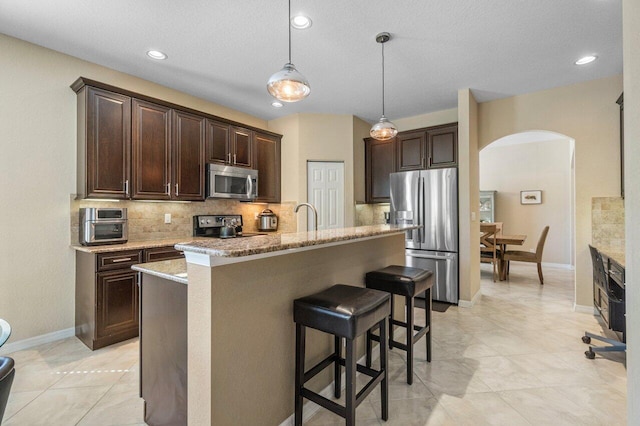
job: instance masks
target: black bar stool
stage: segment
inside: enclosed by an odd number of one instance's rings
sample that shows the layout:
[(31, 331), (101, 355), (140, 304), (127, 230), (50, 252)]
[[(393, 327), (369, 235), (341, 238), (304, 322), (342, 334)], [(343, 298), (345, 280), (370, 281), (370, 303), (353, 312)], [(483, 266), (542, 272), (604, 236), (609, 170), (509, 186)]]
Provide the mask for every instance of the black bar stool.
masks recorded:
[[(390, 349), (395, 347), (407, 351), (407, 382), (410, 386), (413, 382), (413, 345), (426, 334), (427, 361), (431, 362), (431, 332), (430, 328), (431, 318), (431, 289), (433, 282), (431, 271), (422, 269), (395, 265), (391, 265), (385, 268), (366, 273), (366, 287), (383, 291), (393, 294), (404, 296), (406, 300), (406, 322), (393, 319), (393, 302), (391, 306), (390, 327), (388, 335)], [(424, 292), (424, 306), (419, 301), (418, 305), (425, 308), (426, 323), (424, 327), (416, 326), (414, 322), (414, 308), (416, 304), (416, 296), (421, 297)], [(369, 368), (371, 364), (372, 340), (384, 342), (386, 337), (374, 335), (371, 331), (367, 331), (367, 353), (366, 364)], [(393, 337), (393, 325), (402, 326), (407, 330), (406, 344), (395, 341)], [(413, 334), (414, 329), (418, 334)], [(386, 346), (381, 343), (380, 346)]]
[[(386, 421), (388, 417), (387, 345), (380, 345), (380, 369), (376, 370), (357, 364), (355, 342), (356, 338), (373, 328), (379, 328), (381, 337), (385, 340), (387, 333), (387, 321), (391, 308), (389, 294), (381, 291), (339, 284), (321, 292), (295, 300), (294, 305), (294, 320), (296, 324), (295, 414), (295, 426), (302, 425), (302, 414), (303, 398), (306, 398), (346, 419), (346, 426), (355, 426), (355, 413), (357, 407), (377, 385), (381, 384), (381, 404), (382, 418)], [(306, 326), (335, 335), (335, 352), (306, 372), (304, 367), (305, 353), (305, 338)], [(340, 405), (304, 387), (305, 383), (333, 363), (334, 365), (334, 395), (339, 399), (341, 392), (341, 366), (345, 366), (346, 380), (345, 406)], [(356, 395), (356, 371), (372, 377), (365, 387)], [(346, 359), (341, 357), (341, 338), (346, 339)]]

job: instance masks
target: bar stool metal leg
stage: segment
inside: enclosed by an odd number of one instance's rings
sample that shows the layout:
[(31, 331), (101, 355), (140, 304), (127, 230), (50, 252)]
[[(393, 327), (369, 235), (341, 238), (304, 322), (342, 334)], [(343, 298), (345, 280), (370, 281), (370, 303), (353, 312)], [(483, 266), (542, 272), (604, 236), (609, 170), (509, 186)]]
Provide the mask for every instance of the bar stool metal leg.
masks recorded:
[(335, 345), (334, 352), (336, 360), (334, 363), (334, 394), (336, 398), (340, 398), (341, 394), (341, 364), (337, 361), (340, 359), (341, 351), (341, 338), (336, 335), (334, 341)]
[(388, 394), (388, 370), (387, 366), (388, 356), (388, 347), (383, 343), (387, 341), (388, 327), (388, 322), (386, 318), (380, 322), (380, 338), (381, 344), (379, 345), (380, 351), (380, 370), (384, 371), (384, 377), (381, 384), (381, 414), (384, 421), (388, 421), (388, 407), (389, 403)]
[(407, 383), (412, 386), (413, 380), (413, 353), (414, 319), (414, 297), (406, 297), (406, 312), (407, 320), (406, 334), (407, 356)]
[(426, 298), (425, 303), (425, 307), (426, 313), (425, 311), (426, 324), (429, 328), (426, 335), (426, 339), (427, 362), (431, 362), (432, 343), (431, 324), (432, 314), (432, 310), (431, 287), (425, 292)]
[(295, 373), (295, 413), (294, 417), (295, 421), (295, 426), (302, 426), (302, 418), (303, 398), (301, 394), (302, 387), (304, 386), (304, 379), (305, 339), (305, 327), (299, 324), (296, 324), (296, 350)]
[(389, 325), (389, 349), (392, 350), (393, 348), (393, 344), (392, 344), (394, 332), (394, 296), (395, 295), (391, 294), (391, 309)]
[(345, 362), (346, 378), (346, 387), (345, 394), (346, 406), (345, 417), (347, 426), (355, 426), (356, 398), (356, 367), (355, 341), (351, 339), (346, 339), (346, 358)]

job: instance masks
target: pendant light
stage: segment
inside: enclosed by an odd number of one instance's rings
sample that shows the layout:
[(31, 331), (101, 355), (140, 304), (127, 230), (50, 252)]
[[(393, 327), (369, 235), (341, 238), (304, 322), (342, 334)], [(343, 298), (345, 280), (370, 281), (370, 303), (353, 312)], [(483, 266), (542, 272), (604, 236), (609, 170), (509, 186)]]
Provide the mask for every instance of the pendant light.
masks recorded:
[(388, 140), (393, 138), (398, 134), (398, 130), (394, 123), (393, 123), (386, 118), (384, 114), (385, 110), (384, 91), (385, 88), (384, 83), (384, 43), (390, 40), (391, 36), (388, 32), (381, 32), (376, 37), (376, 42), (380, 43), (382, 47), (382, 115), (379, 121), (371, 127), (370, 134), (372, 138), (379, 140)]
[(289, 17), (288, 21), (289, 35), (289, 60), (282, 69), (271, 76), (267, 85), (268, 92), (277, 99), (284, 102), (296, 102), (302, 100), (310, 94), (310, 86), (307, 80), (295, 67), (291, 62), (291, 0), (289, 0)]

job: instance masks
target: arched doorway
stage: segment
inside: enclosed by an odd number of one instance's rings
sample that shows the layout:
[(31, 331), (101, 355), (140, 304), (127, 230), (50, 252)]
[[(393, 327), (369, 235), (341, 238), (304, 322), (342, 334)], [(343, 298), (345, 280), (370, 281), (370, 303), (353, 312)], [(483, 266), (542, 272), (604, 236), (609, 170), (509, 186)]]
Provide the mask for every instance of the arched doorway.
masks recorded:
[[(527, 234), (527, 239), (521, 250), (534, 251), (541, 231), (546, 225), (551, 226), (545, 247), (542, 264), (569, 269), (575, 269), (575, 176), (574, 159), (575, 143), (574, 139), (559, 133), (541, 130), (533, 130), (512, 134), (495, 140), (480, 151), (479, 162), (480, 189), (496, 191), (495, 221), (504, 223), (505, 233), (518, 234)], [(521, 191), (538, 190), (542, 192), (541, 204), (521, 204)]]

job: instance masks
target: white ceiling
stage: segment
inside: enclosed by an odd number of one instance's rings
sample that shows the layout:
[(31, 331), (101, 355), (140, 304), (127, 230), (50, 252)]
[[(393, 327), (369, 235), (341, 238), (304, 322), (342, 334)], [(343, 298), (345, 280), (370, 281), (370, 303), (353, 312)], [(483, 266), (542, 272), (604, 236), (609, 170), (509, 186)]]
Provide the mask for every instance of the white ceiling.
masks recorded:
[[(388, 30), (393, 39), (385, 45), (386, 72), (386, 114), (391, 120), (449, 108), (457, 107), (457, 89), (470, 87), (480, 102), (609, 76), (622, 73), (621, 0), (300, 0), (292, 0), (292, 13), (303, 12), (313, 19), (313, 26), (306, 30), (292, 30), (292, 62), (309, 80), (312, 90), (308, 99), (276, 109), (270, 105), (272, 100), (266, 89), (267, 79), (287, 62), (287, 0), (261, 0), (0, 0), (0, 32), (158, 83), (268, 120), (298, 112), (353, 114), (373, 123), (381, 114), (381, 68), (380, 45), (375, 42), (375, 34)], [(151, 48), (163, 51), (170, 57), (161, 62), (148, 59), (144, 53)], [(600, 58), (590, 65), (579, 67), (573, 62), (588, 53)]]

